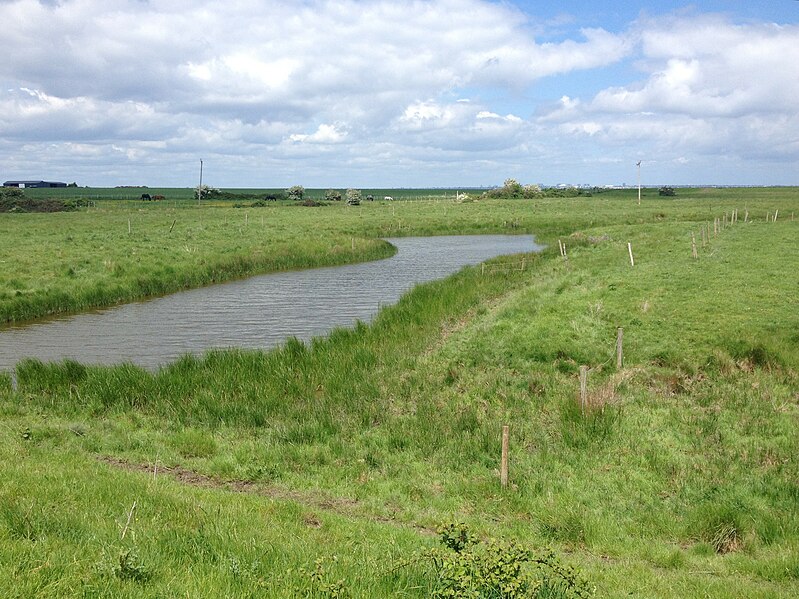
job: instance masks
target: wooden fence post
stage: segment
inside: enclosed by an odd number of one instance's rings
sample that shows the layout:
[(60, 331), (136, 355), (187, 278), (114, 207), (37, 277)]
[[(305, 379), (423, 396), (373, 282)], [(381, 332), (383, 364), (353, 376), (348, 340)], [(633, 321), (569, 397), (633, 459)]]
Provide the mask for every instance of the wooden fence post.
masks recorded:
[(588, 366), (582, 365), (584, 366), (580, 366), (580, 398), (581, 412), (585, 415), (585, 411), (587, 402), (587, 388), (588, 370)]
[(634, 266), (634, 259), (631, 244), (632, 243), (628, 242), (628, 251), (630, 259), (631, 265), (632, 266)]
[(619, 327), (617, 330), (616, 351), (616, 365), (617, 369), (621, 369), (623, 364), (623, 328)]
[(693, 232), (692, 235), (691, 245), (692, 249), (692, 257), (697, 260), (697, 250), (695, 236)]
[(508, 482), (508, 464), (509, 442), (509, 425), (503, 425), (502, 430), (502, 443), (501, 466), (500, 472), (501, 484), (503, 489), (507, 488)]

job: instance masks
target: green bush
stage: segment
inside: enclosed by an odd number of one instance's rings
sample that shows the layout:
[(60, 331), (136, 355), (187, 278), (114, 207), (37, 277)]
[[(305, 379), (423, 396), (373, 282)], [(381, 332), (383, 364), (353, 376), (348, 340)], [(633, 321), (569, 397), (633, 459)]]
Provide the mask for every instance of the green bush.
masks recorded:
[(17, 212), (21, 213), (38, 212), (47, 213), (69, 211), (85, 206), (85, 202), (80, 200), (36, 199), (26, 197), (22, 189), (9, 187), (0, 187), (0, 212), (11, 213)]
[(304, 187), (300, 185), (296, 185), (289, 188), (286, 192), (290, 200), (299, 201), (303, 200), (305, 191)]
[(492, 539), (475, 542), (464, 524), (449, 524), (439, 530), (444, 549), (433, 549), (430, 554), (437, 577), (437, 583), (432, 594), (434, 598), (486, 598), (501, 597), (511, 599), (520, 598), (574, 599), (593, 597), (594, 590), (577, 569), (563, 564), (551, 550), (535, 551), (517, 542)]

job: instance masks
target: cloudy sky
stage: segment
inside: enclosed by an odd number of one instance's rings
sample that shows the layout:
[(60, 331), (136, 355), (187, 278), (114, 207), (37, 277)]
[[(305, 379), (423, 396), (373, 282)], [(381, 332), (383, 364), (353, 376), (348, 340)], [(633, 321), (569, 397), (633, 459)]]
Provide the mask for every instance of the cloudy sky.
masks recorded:
[(0, 62), (0, 179), (53, 179), (93, 186), (138, 185), (187, 187), (197, 183), (200, 159), (204, 160), (204, 181), (218, 187), (281, 187), (299, 183), (308, 187), (405, 187), (494, 185), (511, 176), (524, 183), (635, 184), (637, 160), (642, 160), (643, 184), (799, 184), (799, 1), (710, 0), (692, 4), (656, 0), (534, 1), (438, 0), (398, 1), (376, 0), (0, 0), (3, 46)]

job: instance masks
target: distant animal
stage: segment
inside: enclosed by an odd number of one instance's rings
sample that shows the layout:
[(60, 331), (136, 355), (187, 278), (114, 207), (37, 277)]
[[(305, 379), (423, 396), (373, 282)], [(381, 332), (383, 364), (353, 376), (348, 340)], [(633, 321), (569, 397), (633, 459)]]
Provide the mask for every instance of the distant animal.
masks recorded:
[(395, 199), (391, 196), (385, 196), (384, 199), (386, 201), (392, 201)]
[(157, 201), (165, 200), (166, 199), (165, 196), (161, 195), (154, 195), (153, 197), (152, 195), (152, 200)]
[(140, 200), (145, 201), (149, 201), (152, 199), (149, 193), (144, 193), (142, 194), (141, 195)]

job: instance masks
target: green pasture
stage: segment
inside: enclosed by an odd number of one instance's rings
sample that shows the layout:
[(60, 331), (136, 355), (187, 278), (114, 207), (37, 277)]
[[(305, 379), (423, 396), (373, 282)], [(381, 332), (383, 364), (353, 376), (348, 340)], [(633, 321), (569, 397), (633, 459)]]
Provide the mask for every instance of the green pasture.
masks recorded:
[[(125, 187), (104, 188), (90, 187), (68, 187), (66, 188), (33, 188), (25, 189), (25, 195), (37, 199), (51, 198), (62, 199), (107, 200), (118, 200), (132, 201), (139, 200), (143, 194), (164, 196), (166, 202), (184, 203), (197, 200), (194, 195), (195, 189), (191, 187), (179, 188)], [(398, 189), (380, 188), (366, 189), (362, 190), (364, 198), (370, 194), (377, 200), (383, 200), (386, 196), (398, 200), (411, 200), (409, 201), (455, 199), (456, 193), (467, 193), (477, 197), (484, 190), (468, 188), (459, 189), (437, 188), (402, 188)], [(221, 191), (239, 195), (251, 201), (267, 194), (286, 192), (286, 188), (221, 188)], [(307, 188), (304, 196), (317, 200), (324, 199), (327, 188)], [(343, 193), (347, 188), (335, 188)]]
[[(105, 306), (263, 272), (335, 264), (386, 257), (392, 250), (378, 237), (474, 233), (532, 233), (549, 244), (575, 230), (605, 223), (632, 225), (672, 220), (692, 222), (697, 226), (734, 209), (749, 210), (751, 219), (758, 221), (781, 209), (783, 219), (788, 218), (795, 203), (796, 189), (682, 190), (676, 199), (662, 199), (649, 189), (642, 205), (636, 206), (636, 192), (609, 192), (587, 197), (544, 199), (527, 201), (491, 200), (456, 202), (454, 198), (411, 202), (365, 202), (356, 208), (339, 202), (311, 208), (280, 201), (256, 208), (237, 208), (230, 202), (96, 200), (92, 207), (77, 212), (53, 214), (0, 214), (0, 322), (22, 321), (53, 314)], [(83, 188), (67, 188), (49, 191), (72, 193)]]
[[(113, 281), (100, 260), (112, 260), (141, 277), (170, 265), (176, 278), (213, 264), (222, 279), (224, 261), (285, 248), (283, 268), (361, 259), (386, 251), (380, 236), (489, 232), (533, 233), (550, 247), (541, 255), (503, 257), (417, 288), (369, 323), (305, 344), (292, 339), (275, 351), (221, 351), (181, 359), (153, 374), (130, 365), (99, 367), (26, 361), (12, 377), (0, 374), (0, 455), (4, 485), (0, 489), (0, 596), (7, 597), (342, 597), (468, 596), (446, 594), (446, 571), (430, 559), (441, 523), (464, 522), (477, 538), (522, 543), (538, 552), (551, 547), (562, 564), (577, 568), (602, 597), (794, 597), (799, 584), (799, 249), (799, 194), (795, 188), (679, 191), (676, 199), (616, 192), (581, 198), (477, 202), (398, 202), (309, 208), (285, 205), (254, 209), (107, 203), (76, 213), (0, 216), (2, 256), (32, 254), (26, 271), (15, 264), (14, 275), (32, 297), (44, 283), (73, 299), (81, 288)], [(501, 426), (510, 427), (509, 486), (499, 483)], [(588, 365), (587, 407), (579, 408), (579, 370)], [(568, 591), (542, 587), (521, 597), (573, 597)], [(623, 365), (616, 366), (615, 335), (624, 330)], [(259, 258), (240, 274), (274, 267)], [(85, 271), (63, 274), (82, 255)], [(501, 597), (483, 589), (472, 596)]]

